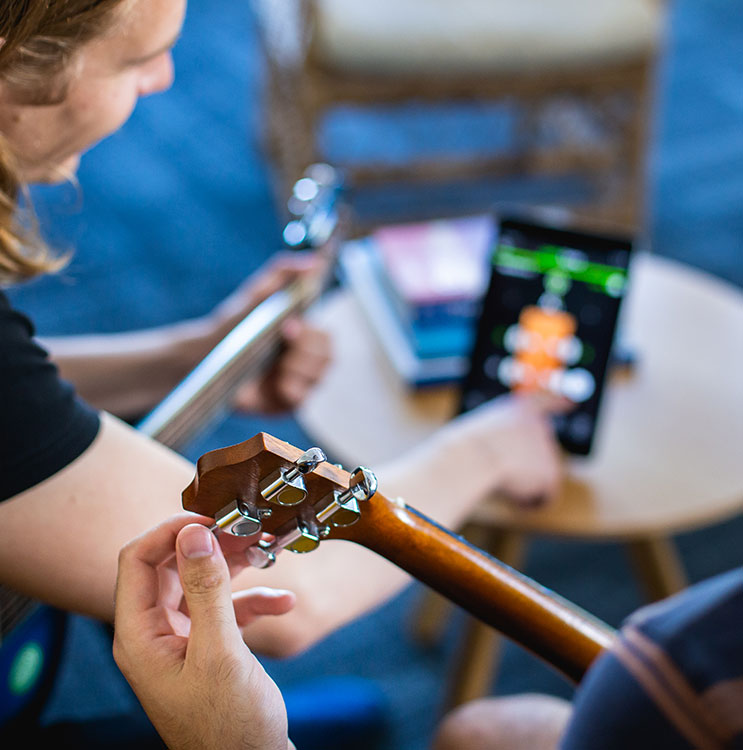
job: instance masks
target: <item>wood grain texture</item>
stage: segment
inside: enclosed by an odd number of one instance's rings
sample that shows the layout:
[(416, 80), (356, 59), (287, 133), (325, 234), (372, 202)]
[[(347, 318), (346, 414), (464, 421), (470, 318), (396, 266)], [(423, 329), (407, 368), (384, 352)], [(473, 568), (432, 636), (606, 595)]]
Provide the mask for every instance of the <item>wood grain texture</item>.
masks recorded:
[[(499, 561), (400, 501), (391, 501), (378, 491), (370, 500), (361, 503), (361, 517), (355, 525), (330, 529), (326, 541), (334, 539), (351, 541), (370, 549), (403, 569), (476, 617), (542, 658), (572, 680), (579, 681), (596, 656), (612, 644), (613, 630), (595, 618)], [(304, 477), (308, 496), (296, 506), (282, 507), (264, 502), (259, 493), (259, 482), (282, 467), (289, 467), (303, 451), (261, 432), (244, 443), (205, 454), (198, 462), (196, 477), (183, 494), (184, 509), (212, 516), (236, 499), (251, 501), (261, 507), (271, 507), (273, 514), (264, 521), (263, 531), (281, 534), (297, 519), (308, 518), (332, 491), (347, 488), (351, 474), (331, 464), (323, 463)]]
[[(620, 329), (623, 342), (635, 352), (638, 361), (632, 373), (615, 373), (607, 383), (594, 450), (590, 457), (566, 457), (564, 481), (556, 503), (546, 508), (527, 513), (494, 496), (479, 507), (473, 520), (516, 531), (591, 539), (620, 540), (673, 534), (719, 522), (738, 514), (743, 508), (743, 378), (743, 295), (737, 288), (685, 265), (650, 254), (639, 254), (633, 261), (629, 294), (624, 302)], [(335, 358), (328, 375), (298, 411), (304, 430), (341, 460), (350, 464), (360, 458), (378, 466), (414, 447), (454, 415), (458, 399), (455, 389), (410, 391), (387, 363), (356, 303), (345, 290), (326, 300), (325, 307), (316, 310), (315, 321), (331, 334)], [(351, 428), (341, 415), (364, 411), (364, 430)]]

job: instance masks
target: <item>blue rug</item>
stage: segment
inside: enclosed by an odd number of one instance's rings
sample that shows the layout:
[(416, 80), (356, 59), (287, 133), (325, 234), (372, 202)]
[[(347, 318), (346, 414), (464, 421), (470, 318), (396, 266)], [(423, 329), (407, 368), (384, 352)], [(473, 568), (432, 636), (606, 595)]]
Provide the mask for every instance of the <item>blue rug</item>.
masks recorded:
[[(258, 145), (261, 67), (253, 22), (246, 4), (227, 0), (192, 0), (182, 41), (176, 49), (177, 83), (169, 93), (142, 102), (127, 127), (83, 158), (79, 191), (71, 186), (35, 190), (40, 214), (50, 238), (61, 247), (76, 247), (75, 260), (63, 274), (12, 291), (15, 302), (34, 317), (42, 334), (124, 330), (204, 314), (280, 246), (280, 222), (273, 204), (268, 169)], [(743, 286), (743, 68), (743, 19), (738, 0), (679, 0), (672, 4), (671, 34), (661, 70), (650, 166), (651, 239), (654, 250)], [(427, 748), (442, 700), (461, 618), (454, 614), (440, 643), (427, 648), (413, 642), (407, 625), (422, 589), (416, 584), (377, 611), (344, 628), (301, 657), (283, 662), (266, 660), (267, 669), (292, 698), (297, 717), (328, 708), (311, 687), (318, 676), (365, 680), (368, 713), (358, 719), (357, 728), (367, 738), (368, 718), (382, 707), (386, 722), (376, 744), (389, 750)], [(621, 549), (612, 545), (573, 544), (544, 539), (532, 545), (526, 572), (614, 624), (642, 602)], [(131, 706), (132, 696), (112, 665), (106, 632), (85, 618), (75, 618), (60, 680), (47, 711), (47, 718), (101, 716)], [(693, 581), (738, 564), (743, 522), (737, 520), (678, 539)], [(517, 648), (507, 647), (496, 691), (543, 690), (568, 697), (572, 689), (557, 675)], [(232, 417), (192, 449), (193, 456), (206, 449), (239, 441), (262, 427), (298, 445), (308, 441), (292, 419), (261, 421)], [(308, 748), (319, 739), (302, 734)]]

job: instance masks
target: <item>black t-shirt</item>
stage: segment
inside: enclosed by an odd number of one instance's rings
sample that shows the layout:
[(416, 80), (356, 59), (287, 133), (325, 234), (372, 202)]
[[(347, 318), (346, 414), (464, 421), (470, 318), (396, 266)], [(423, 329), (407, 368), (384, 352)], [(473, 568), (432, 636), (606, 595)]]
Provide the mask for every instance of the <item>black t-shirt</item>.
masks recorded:
[(11, 308), (6, 296), (0, 291), (0, 500), (4, 500), (32, 487), (51, 476), (69, 464), (87, 449), (97, 434), (100, 422), (97, 412), (80, 400), (70, 385), (60, 379), (56, 366), (50, 361), (47, 352), (33, 339), (34, 329), (29, 319)]

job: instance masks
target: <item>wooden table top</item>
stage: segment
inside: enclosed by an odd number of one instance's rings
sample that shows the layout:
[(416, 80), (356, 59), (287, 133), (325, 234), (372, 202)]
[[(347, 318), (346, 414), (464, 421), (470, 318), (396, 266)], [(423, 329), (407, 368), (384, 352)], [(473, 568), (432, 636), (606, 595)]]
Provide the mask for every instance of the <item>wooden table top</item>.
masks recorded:
[[(592, 455), (588, 457), (566, 457), (566, 474), (557, 503), (546, 509), (526, 512), (514, 509), (501, 498), (490, 498), (475, 514), (504, 528), (527, 532), (588, 538), (622, 539), (652, 534), (665, 535), (721, 521), (743, 510), (743, 293), (733, 286), (679, 263), (650, 254), (636, 256), (620, 323), (623, 341), (636, 353), (637, 363), (631, 373), (615, 374), (607, 385)], [(346, 465), (380, 465), (421, 440), (452, 416), (457, 398), (452, 387), (415, 392), (405, 386), (386, 361), (350, 292), (342, 290), (330, 294), (313, 312), (315, 322), (328, 329), (333, 339), (335, 359), (328, 376), (298, 413), (299, 422), (313, 439)]]

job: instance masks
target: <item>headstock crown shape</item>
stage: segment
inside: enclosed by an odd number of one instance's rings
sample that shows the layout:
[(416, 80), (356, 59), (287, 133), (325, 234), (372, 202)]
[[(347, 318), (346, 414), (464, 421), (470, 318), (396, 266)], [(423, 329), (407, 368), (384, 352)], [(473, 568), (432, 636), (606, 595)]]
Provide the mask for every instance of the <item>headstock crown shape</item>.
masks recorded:
[(196, 477), (183, 493), (183, 508), (215, 518), (214, 530), (238, 536), (251, 536), (261, 532), (273, 535), (275, 540), (260, 540), (248, 552), (251, 563), (257, 567), (265, 567), (273, 563), (278, 551), (285, 549), (298, 553), (310, 552), (318, 547), (322, 539), (333, 537), (334, 530), (352, 525), (360, 519), (364, 503), (376, 493), (377, 483), (375, 475), (361, 466), (351, 473), (328, 462), (322, 450), (314, 448), (304, 451), (264, 433), (260, 433), (249, 440), (237, 445), (207, 453), (198, 460)]
[(375, 475), (361, 467), (350, 473), (328, 462), (320, 449), (301, 450), (262, 432), (244, 443), (205, 454), (198, 462), (196, 477), (183, 494), (183, 508), (214, 518), (214, 532), (253, 537), (246, 553), (252, 566), (268, 567), (282, 548), (299, 553), (315, 550), (323, 539), (343, 539), (360, 544), (387, 559), (477, 617), (522, 645), (577, 682), (598, 654), (613, 644), (614, 630), (584, 611), (496, 559), (399, 500), (391, 501), (378, 491)]

